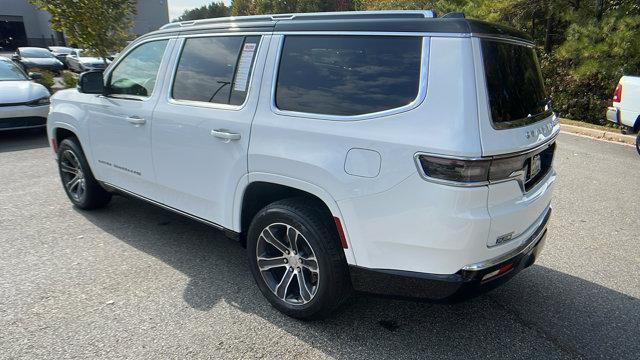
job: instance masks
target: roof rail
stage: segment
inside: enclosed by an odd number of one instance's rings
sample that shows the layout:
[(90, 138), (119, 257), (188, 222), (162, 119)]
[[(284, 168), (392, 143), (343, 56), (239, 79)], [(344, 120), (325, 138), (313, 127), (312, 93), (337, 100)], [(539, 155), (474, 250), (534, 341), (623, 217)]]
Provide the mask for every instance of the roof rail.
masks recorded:
[(332, 12), (301, 13), (285, 14), (260, 15), (231, 17), (212, 18), (179, 22), (174, 22), (164, 25), (159, 29), (166, 29), (187, 27), (199, 25), (253, 22), (275, 22), (285, 20), (330, 20), (368, 18), (381, 18), (401, 18), (403, 17), (436, 18), (435, 12), (428, 10), (386, 10), (382, 11), (354, 11)]

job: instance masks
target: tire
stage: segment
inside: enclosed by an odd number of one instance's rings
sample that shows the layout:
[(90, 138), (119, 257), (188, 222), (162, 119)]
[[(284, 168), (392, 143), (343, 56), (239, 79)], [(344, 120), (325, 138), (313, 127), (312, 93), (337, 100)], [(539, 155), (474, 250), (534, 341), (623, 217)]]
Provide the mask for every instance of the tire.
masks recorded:
[[(307, 199), (295, 198), (275, 202), (262, 209), (254, 218), (249, 228), (247, 239), (247, 250), (251, 272), (261, 292), (274, 307), (286, 315), (300, 319), (318, 319), (326, 317), (337, 309), (348, 299), (352, 292), (348, 269), (333, 220)], [(287, 278), (291, 281), (287, 287), (279, 286), (286, 283)], [(287, 239), (295, 238), (295, 247)], [(261, 271), (258, 263), (260, 258)], [(305, 285), (303, 289), (301, 282)]]
[(636, 148), (639, 155), (640, 153), (640, 133), (639, 133), (636, 139)]
[(59, 146), (57, 155), (59, 172), (63, 187), (68, 197), (73, 204), (80, 209), (89, 210), (100, 208), (106, 206), (109, 202), (112, 196), (97, 181), (93, 175), (80, 145), (76, 138), (67, 138), (62, 141)]

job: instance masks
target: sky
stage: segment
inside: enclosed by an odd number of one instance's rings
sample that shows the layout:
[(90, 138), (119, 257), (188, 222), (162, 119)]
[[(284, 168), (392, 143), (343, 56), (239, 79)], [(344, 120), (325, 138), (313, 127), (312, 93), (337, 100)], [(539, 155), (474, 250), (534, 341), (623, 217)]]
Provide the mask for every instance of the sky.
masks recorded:
[[(214, 1), (220, 1), (218, 0), (168, 0), (169, 13), (169, 17), (170, 21), (178, 17), (182, 14), (184, 10), (202, 6), (202, 5), (206, 5)], [(231, 0), (222, 0), (226, 4), (230, 6)]]

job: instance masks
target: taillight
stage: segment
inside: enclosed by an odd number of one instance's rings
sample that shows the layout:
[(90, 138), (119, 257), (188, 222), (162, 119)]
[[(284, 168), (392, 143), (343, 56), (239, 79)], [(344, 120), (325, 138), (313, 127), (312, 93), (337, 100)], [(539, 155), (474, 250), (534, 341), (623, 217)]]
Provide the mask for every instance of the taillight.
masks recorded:
[(490, 160), (474, 159), (465, 160), (461, 159), (456, 159), (426, 155), (419, 155), (418, 158), (425, 176), (434, 179), (449, 182), (472, 185), (480, 183), (484, 183), (488, 181)]
[(476, 186), (485, 185), (491, 182), (495, 182), (520, 177), (523, 181), (528, 168), (530, 154), (504, 158), (487, 159), (483, 158), (473, 159), (459, 159), (443, 157), (432, 155), (418, 155), (417, 158), (424, 176), (429, 179), (448, 184), (464, 186)]
[(622, 84), (618, 83), (614, 92), (613, 98), (613, 102), (621, 102), (622, 90)]

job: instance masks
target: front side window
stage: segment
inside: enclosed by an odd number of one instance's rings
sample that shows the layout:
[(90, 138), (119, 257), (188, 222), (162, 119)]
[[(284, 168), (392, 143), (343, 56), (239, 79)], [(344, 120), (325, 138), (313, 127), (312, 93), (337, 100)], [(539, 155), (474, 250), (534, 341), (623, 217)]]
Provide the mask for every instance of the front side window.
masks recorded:
[(238, 105), (243, 103), (247, 93), (252, 65), (260, 38), (256, 36), (230, 36), (224, 37), (187, 38), (176, 71), (172, 93), (172, 97), (177, 100), (182, 100), (221, 104)]
[(109, 84), (109, 94), (120, 95), (130, 95), (144, 97), (150, 97), (155, 86), (159, 68), (168, 42), (168, 40), (162, 40), (160, 41), (154, 41), (142, 44), (127, 54), (125, 58), (115, 67), (111, 74)]
[(409, 104), (416, 99), (419, 90), (422, 46), (422, 37), (360, 36), (286, 36), (279, 66), (275, 99), (278, 109), (307, 113), (348, 116), (367, 114), (401, 107)]

